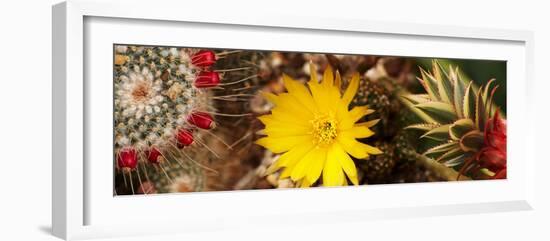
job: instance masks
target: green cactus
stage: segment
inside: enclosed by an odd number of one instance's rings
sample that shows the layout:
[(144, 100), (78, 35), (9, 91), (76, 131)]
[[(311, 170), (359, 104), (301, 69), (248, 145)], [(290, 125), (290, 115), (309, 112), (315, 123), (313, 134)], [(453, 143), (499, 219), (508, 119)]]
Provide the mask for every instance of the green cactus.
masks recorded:
[(422, 119), (422, 123), (415, 124), (407, 126), (406, 129), (419, 131), (423, 133), (419, 139), (429, 147), (423, 154), (449, 167), (460, 169), (466, 161), (474, 157), (483, 147), (485, 124), (497, 111), (497, 107), (493, 104), (493, 96), (498, 86), (493, 87), (494, 79), (489, 80), (482, 88), (476, 89), (472, 81), (466, 81), (459, 74), (459, 69), (449, 65), (449, 69), (444, 68), (435, 60), (432, 64), (433, 68), (431, 72), (420, 69), (421, 76), (419, 80), (427, 94), (405, 94), (401, 96), (401, 101), (413, 111), (416, 115)]

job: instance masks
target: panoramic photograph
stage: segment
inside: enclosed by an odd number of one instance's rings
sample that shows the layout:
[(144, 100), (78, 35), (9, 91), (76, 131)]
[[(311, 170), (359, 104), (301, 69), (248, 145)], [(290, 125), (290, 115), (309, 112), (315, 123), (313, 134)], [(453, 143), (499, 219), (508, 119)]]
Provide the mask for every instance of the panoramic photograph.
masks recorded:
[(506, 62), (491, 60), (316, 53), (116, 44), (113, 48), (113, 158), (114, 180), (113, 195), (140, 195), (169, 193), (300, 188), (436, 182), (446, 182), (506, 179), (507, 162), (506, 145)]

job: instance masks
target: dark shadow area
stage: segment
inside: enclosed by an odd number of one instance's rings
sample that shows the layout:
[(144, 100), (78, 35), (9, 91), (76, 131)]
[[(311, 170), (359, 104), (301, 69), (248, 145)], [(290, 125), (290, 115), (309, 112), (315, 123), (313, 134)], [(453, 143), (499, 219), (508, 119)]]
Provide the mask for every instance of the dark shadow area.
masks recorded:
[(40, 231), (45, 234), (52, 235), (53, 235), (52, 232), (52, 227), (49, 225), (42, 225), (44, 226), (40, 226), (38, 227), (39, 231)]

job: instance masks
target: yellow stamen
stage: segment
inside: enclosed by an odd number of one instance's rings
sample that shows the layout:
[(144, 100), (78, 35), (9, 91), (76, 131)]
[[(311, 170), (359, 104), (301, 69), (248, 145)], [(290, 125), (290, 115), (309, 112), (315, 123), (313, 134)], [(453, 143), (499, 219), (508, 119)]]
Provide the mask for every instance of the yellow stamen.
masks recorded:
[(327, 146), (332, 143), (337, 136), (337, 122), (333, 118), (326, 116), (321, 116), (316, 118), (311, 121), (313, 129), (312, 134), (317, 145), (323, 146)]

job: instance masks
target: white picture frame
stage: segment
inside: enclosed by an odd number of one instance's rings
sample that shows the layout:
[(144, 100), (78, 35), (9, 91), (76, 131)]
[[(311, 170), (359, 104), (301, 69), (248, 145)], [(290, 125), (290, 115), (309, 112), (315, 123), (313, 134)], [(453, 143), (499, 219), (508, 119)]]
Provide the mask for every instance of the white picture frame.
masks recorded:
[[(532, 109), (522, 107), (532, 103), (533, 34), (527, 31), (487, 29), (402, 23), (357, 21), (348, 19), (302, 18), (276, 13), (261, 16), (229, 14), (213, 7), (209, 15), (188, 10), (184, 16), (178, 9), (189, 8), (191, 4), (201, 4), (179, 1), (156, 1), (153, 9), (148, 1), (123, 1), (72, 0), (53, 6), (53, 151), (53, 199), (52, 222), (54, 235), (66, 239), (78, 239), (132, 235), (189, 232), (245, 225), (339, 222), (361, 220), (521, 210), (533, 209), (535, 163), (533, 130), (521, 126), (532, 126)], [(98, 110), (98, 106), (109, 102), (88, 102), (102, 92), (102, 86), (85, 80), (106, 74), (102, 63), (112, 67), (112, 63), (103, 59), (105, 46), (122, 42), (179, 46), (196, 46), (201, 39), (197, 37), (183, 40), (182, 33), (204, 33), (201, 46), (208, 47), (289, 50), (396, 55), (499, 59), (508, 61), (508, 155), (509, 167), (507, 180), (472, 182), (386, 185), (334, 188), (316, 188), (308, 190), (273, 190), (159, 195), (135, 197), (112, 197), (112, 188), (104, 189), (112, 183), (108, 172), (104, 180), (98, 178), (98, 170), (112, 169), (112, 161), (105, 166), (88, 160), (103, 137), (96, 130), (105, 130), (110, 139), (112, 126), (88, 123), (112, 123), (108, 112)], [(223, 30), (226, 37), (223, 41), (206, 38), (218, 32)], [(286, 36), (276, 43), (265, 41), (278, 35)], [(244, 35), (257, 41), (230, 40)], [(360, 47), (359, 42), (367, 39), (373, 46)], [(137, 31), (145, 28), (148, 33), (158, 31), (150, 37)], [(325, 38), (316, 44), (308, 43), (312, 38)], [(159, 32), (173, 29), (169, 38)], [(173, 209), (185, 211), (185, 216), (174, 214)], [(126, 35), (118, 34), (120, 29), (130, 29)], [(339, 41), (346, 41), (346, 46), (333, 46)], [(95, 68), (91, 77), (85, 68)], [(97, 121), (104, 117), (108, 117), (107, 122)], [(90, 53), (93, 48), (93, 57), (85, 56)], [(93, 130), (94, 138), (87, 138)], [(336, 205), (343, 202), (347, 205)]]

